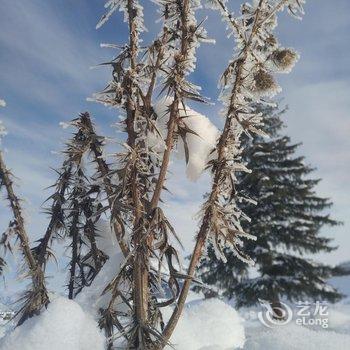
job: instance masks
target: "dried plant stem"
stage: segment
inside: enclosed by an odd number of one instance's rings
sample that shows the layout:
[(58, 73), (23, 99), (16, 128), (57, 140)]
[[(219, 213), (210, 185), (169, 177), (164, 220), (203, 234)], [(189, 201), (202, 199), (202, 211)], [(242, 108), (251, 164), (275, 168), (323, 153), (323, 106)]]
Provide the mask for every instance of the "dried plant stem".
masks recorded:
[(7, 169), (3, 160), (2, 154), (0, 151), (0, 171), (2, 175), (3, 183), (6, 189), (8, 195), (8, 199), (16, 222), (16, 226), (18, 237), (20, 241), (20, 246), (29, 268), (32, 272), (36, 270), (37, 266), (35, 259), (31, 251), (27, 234), (24, 227), (24, 221), (22, 216), (22, 212), (19, 199), (15, 194), (13, 188), (13, 183), (10, 177), (10, 173)]
[(69, 235), (72, 239), (71, 248), (72, 250), (72, 254), (70, 266), (70, 275), (68, 287), (68, 298), (73, 300), (74, 296), (75, 287), (76, 269), (78, 260), (79, 238), (78, 230), (79, 220), (79, 203), (75, 198), (72, 210), (73, 212), (71, 225)]
[[(135, 257), (133, 269), (133, 281), (134, 285), (133, 292), (133, 296), (135, 315), (137, 321), (141, 328), (147, 324), (149, 289), (148, 276), (149, 264), (147, 254), (149, 254), (139, 247), (142, 243), (143, 235), (144, 231), (140, 225), (140, 221), (143, 214), (143, 206), (140, 199), (141, 198), (138, 187), (136, 169), (134, 169), (132, 180), (132, 194), (134, 206), (134, 220), (133, 239), (135, 246), (139, 248)], [(127, 6), (129, 29), (130, 71), (126, 82), (129, 93), (127, 97), (126, 106), (127, 117), (126, 121), (128, 137), (127, 143), (133, 149), (135, 148), (137, 135), (134, 129), (134, 123), (140, 109), (133, 93), (135, 89), (133, 78), (137, 68), (138, 42), (137, 11), (133, 0), (127, 0)], [(138, 88), (138, 94), (142, 94)], [(139, 344), (134, 345), (139, 346)]]
[(2, 154), (0, 151), (0, 170), (2, 177), (3, 183), (8, 195), (8, 199), (16, 222), (16, 226), (18, 237), (20, 241), (20, 246), (29, 268), (31, 271), (35, 271), (37, 266), (35, 259), (31, 251), (27, 234), (24, 227), (24, 221), (22, 216), (22, 212), (19, 199), (14, 192), (13, 187), (13, 183), (10, 177), (10, 173), (7, 169), (3, 160)]
[(178, 114), (178, 108), (179, 102), (176, 97), (171, 105), (168, 127), (167, 135), (165, 145), (166, 143), (166, 148), (163, 155), (160, 171), (152, 198), (150, 208), (151, 211), (155, 209), (158, 205), (160, 198), (161, 192), (163, 188), (167, 173), (170, 160), (170, 157), (173, 146), (174, 140), (174, 134), (176, 125), (176, 121)]
[(157, 78), (157, 74), (162, 65), (162, 61), (164, 57), (165, 50), (166, 44), (169, 38), (169, 32), (168, 30), (165, 26), (163, 29), (163, 33), (158, 50), (156, 61), (154, 65), (152, 74), (145, 98), (147, 103), (150, 108), (151, 105), (153, 92), (156, 84)]
[(29, 270), (32, 281), (32, 291), (30, 291), (30, 298), (27, 299), (22, 309), (22, 315), (18, 323), (20, 325), (28, 318), (36, 314), (38, 314), (41, 308), (49, 303), (49, 299), (47, 293), (45, 285), (45, 277), (43, 271), (37, 262), (31, 250), (27, 233), (25, 229), (23, 216), (19, 198), (16, 195), (13, 188), (13, 183), (10, 171), (6, 168), (1, 151), (0, 152), (0, 173), (3, 184), (6, 190), (11, 209), (14, 216), (16, 228), (16, 233), (20, 242), (19, 246)]
[[(113, 228), (114, 233), (116, 236), (119, 245), (122, 252), (125, 257), (129, 255), (129, 249), (127, 244), (123, 238), (123, 231), (121, 223), (118, 222), (118, 218), (113, 214), (113, 189), (108, 175), (110, 172), (109, 166), (104, 159), (102, 150), (100, 146), (97, 142), (90, 142), (90, 149), (94, 157), (99, 172), (103, 181), (106, 193), (108, 198), (108, 202), (111, 212), (112, 217), (111, 220)], [(92, 123), (89, 113), (86, 112), (81, 115), (82, 122), (86, 127), (93, 140), (97, 140), (97, 136)]]
[(134, 186), (133, 191), (134, 201), (136, 200), (135, 216), (134, 233), (134, 243), (136, 247), (136, 251), (134, 265), (133, 273), (134, 291), (134, 305), (138, 322), (142, 326), (147, 324), (148, 308), (148, 299), (149, 295), (148, 286), (148, 274), (149, 268), (148, 251), (142, 248), (144, 244), (143, 239), (144, 230), (142, 226), (141, 215), (142, 215), (141, 206), (139, 202), (140, 196), (139, 192), (136, 186)]
[[(62, 204), (58, 199), (54, 205), (53, 205), (51, 218), (43, 238), (41, 239), (40, 244), (38, 251), (37, 259), (38, 263), (45, 272), (45, 265), (47, 260), (46, 257), (50, 240), (54, 232), (57, 228), (57, 213), (61, 211), (62, 207)], [(71, 165), (63, 175), (62, 180), (62, 185), (59, 192), (59, 198), (63, 198), (69, 184), (69, 179), (71, 172)]]
[(215, 0), (221, 10), (226, 17), (227, 17), (234, 29), (243, 41), (245, 41), (245, 37), (243, 33), (241, 32), (239, 24), (237, 22), (226, 6), (226, 4), (221, 0)]
[[(243, 70), (253, 38), (259, 28), (258, 23), (261, 6), (264, 0), (260, 0), (259, 6), (256, 11), (253, 28), (249, 38), (245, 46), (242, 59), (238, 64), (235, 82), (232, 91), (230, 101), (230, 106), (228, 110), (223, 133), (222, 133), (217, 146), (218, 154), (217, 167), (215, 171), (212, 188), (208, 201), (208, 203), (213, 203), (217, 200), (219, 189), (220, 178), (222, 175), (222, 171), (225, 161), (225, 149), (229, 135), (229, 131), (231, 126), (232, 120), (236, 116), (235, 107), (237, 94), (241, 86), (241, 83), (244, 78)], [(187, 274), (189, 278), (185, 280), (176, 306), (173, 313), (166, 326), (163, 333), (163, 341), (168, 342), (176, 326), (185, 305), (186, 300), (195, 271), (197, 265), (201, 257), (207, 238), (212, 216), (211, 207), (209, 204), (204, 214), (199, 232), (197, 236), (196, 243), (191, 258), (190, 264), (188, 268)], [(160, 349), (164, 346), (164, 342), (160, 348)]]
[[(179, 110), (180, 98), (177, 92), (175, 92), (174, 99), (170, 107), (170, 113), (167, 132), (166, 142), (166, 148), (164, 152), (159, 175), (151, 202), (151, 210), (156, 208), (160, 199), (161, 192), (163, 188), (167, 173), (170, 159), (170, 157), (174, 142), (174, 134), (177, 121), (179, 114)], [(188, 32), (188, 16), (190, 3), (189, 0), (184, 0), (181, 11), (182, 32), (180, 54), (184, 60), (187, 55), (189, 41)], [(179, 79), (181, 79), (185, 76), (185, 72), (183, 69), (180, 73)]]

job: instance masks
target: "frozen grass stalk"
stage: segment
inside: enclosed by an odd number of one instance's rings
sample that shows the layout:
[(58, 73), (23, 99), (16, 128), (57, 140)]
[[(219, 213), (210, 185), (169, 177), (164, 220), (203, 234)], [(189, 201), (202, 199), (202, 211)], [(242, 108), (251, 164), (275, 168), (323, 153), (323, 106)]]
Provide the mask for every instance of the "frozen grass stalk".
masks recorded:
[[(13, 251), (15, 244), (22, 254), (24, 261), (23, 269), (25, 272), (25, 276), (31, 279), (31, 284), (28, 289), (21, 298), (22, 305), (17, 315), (19, 316), (18, 325), (20, 325), (29, 318), (40, 313), (40, 310), (48, 305), (49, 300), (45, 284), (45, 277), (43, 271), (37, 261), (35, 256), (30, 248), (29, 239), (25, 228), (25, 224), (21, 205), (21, 201), (14, 191), (14, 184), (12, 174), (5, 164), (2, 151), (0, 149), (0, 188), (5, 191), (13, 216), (8, 228), (2, 235), (0, 243), (3, 247), (5, 251), (8, 250)], [(1, 136), (5, 134), (4, 127), (0, 124)], [(1, 258), (1, 263), (4, 264), (5, 260)]]

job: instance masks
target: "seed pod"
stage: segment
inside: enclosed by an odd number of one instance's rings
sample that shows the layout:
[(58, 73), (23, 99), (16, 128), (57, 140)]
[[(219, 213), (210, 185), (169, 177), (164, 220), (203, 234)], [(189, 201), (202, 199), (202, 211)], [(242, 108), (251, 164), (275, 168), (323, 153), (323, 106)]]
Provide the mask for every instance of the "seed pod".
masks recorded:
[(289, 71), (294, 65), (298, 59), (298, 54), (294, 51), (290, 49), (281, 49), (273, 52), (272, 57), (272, 59), (277, 68), (283, 71)]
[(275, 81), (274, 77), (269, 73), (262, 69), (259, 69), (254, 75), (254, 86), (252, 90), (254, 92), (263, 95), (268, 95), (278, 90), (278, 86)]

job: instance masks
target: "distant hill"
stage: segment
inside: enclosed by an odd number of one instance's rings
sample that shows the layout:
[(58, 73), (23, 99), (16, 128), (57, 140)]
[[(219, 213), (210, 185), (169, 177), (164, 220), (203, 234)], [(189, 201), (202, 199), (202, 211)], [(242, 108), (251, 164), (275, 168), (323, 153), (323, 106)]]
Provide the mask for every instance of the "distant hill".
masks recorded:
[(330, 283), (335, 287), (342, 293), (347, 296), (348, 301), (350, 302), (350, 261), (349, 261), (342, 263), (334, 267), (333, 272), (334, 277), (330, 279)]

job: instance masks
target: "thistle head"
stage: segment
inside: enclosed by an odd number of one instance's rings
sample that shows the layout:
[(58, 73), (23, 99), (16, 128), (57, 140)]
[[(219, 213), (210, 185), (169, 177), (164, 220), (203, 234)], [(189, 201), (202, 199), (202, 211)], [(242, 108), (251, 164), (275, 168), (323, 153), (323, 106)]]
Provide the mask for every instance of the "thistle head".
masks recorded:
[(277, 68), (282, 71), (289, 72), (293, 67), (297, 61), (299, 57), (299, 55), (294, 51), (290, 49), (279, 49), (275, 51), (274, 51), (272, 55), (272, 59)]
[(252, 91), (260, 95), (272, 95), (276, 93), (277, 92), (279, 88), (272, 74), (271, 74), (263, 69), (260, 69), (255, 72), (253, 76), (254, 84)]

